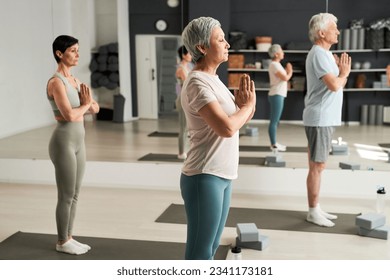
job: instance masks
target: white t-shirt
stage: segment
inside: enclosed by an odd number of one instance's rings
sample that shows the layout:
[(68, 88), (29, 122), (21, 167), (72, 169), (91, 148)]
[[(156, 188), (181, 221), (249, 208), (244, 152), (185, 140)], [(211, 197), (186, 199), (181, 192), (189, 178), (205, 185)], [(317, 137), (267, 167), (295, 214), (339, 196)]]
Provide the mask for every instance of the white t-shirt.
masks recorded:
[(276, 73), (280, 72), (286, 75), (287, 75), (286, 71), (280, 63), (281, 62), (272, 61), (269, 66), (268, 70), (270, 81), (270, 89), (268, 94), (269, 96), (278, 95), (285, 97), (287, 96), (287, 81), (285, 81), (276, 76)]
[(319, 127), (330, 126), (341, 126), (341, 115), (343, 99), (343, 91), (342, 87), (336, 92), (329, 90), (325, 83), (322, 81), (322, 77), (330, 72), (336, 76), (339, 76), (339, 69), (331, 52), (319, 46), (314, 45), (308, 54), (306, 61), (307, 93), (305, 97), (305, 107), (303, 113), (303, 121), (305, 126)]
[(213, 175), (228, 179), (237, 179), (239, 155), (239, 132), (235, 133), (232, 137), (226, 138), (218, 136), (214, 131), (203, 119), (198, 112), (202, 107), (211, 102), (217, 101), (223, 110), (228, 115), (233, 115), (238, 109), (234, 101), (234, 97), (225, 85), (221, 81), (217, 75), (212, 75), (199, 71), (192, 71), (188, 76), (183, 85), (181, 96), (181, 103), (186, 116), (188, 130), (190, 137), (190, 147), (187, 158), (182, 169), (183, 174), (190, 176), (204, 173)]

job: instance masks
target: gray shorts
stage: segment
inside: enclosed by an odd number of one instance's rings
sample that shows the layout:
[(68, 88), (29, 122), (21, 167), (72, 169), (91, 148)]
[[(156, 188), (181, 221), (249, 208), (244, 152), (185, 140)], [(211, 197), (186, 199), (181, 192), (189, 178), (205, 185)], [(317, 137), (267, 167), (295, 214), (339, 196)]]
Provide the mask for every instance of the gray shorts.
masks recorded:
[(306, 136), (308, 140), (308, 146), (310, 153), (310, 160), (314, 162), (326, 162), (327, 159), (331, 150), (331, 144), (333, 135), (335, 128), (331, 126), (329, 127), (305, 127)]

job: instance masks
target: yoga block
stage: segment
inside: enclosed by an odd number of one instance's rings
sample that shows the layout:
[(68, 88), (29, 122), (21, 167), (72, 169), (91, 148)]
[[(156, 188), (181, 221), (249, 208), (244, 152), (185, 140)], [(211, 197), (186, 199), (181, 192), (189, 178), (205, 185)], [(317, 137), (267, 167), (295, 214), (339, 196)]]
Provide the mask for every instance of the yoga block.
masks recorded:
[(266, 160), (265, 158), (266, 163), (267, 163), (274, 162), (272, 163), (279, 162), (283, 162), (282, 157), (281, 155), (277, 154), (272, 154), (274, 155), (270, 155), (266, 156)]
[(284, 161), (280, 161), (276, 162), (266, 162), (266, 165), (269, 167), (284, 167), (286, 166), (286, 162)]
[(269, 239), (268, 236), (260, 235), (259, 236), (257, 241), (249, 242), (242, 242), (237, 236), (236, 239), (236, 246), (243, 248), (245, 248), (257, 250), (261, 251), (268, 247), (269, 243)]
[(386, 221), (386, 216), (382, 214), (374, 213), (365, 213), (367, 214), (362, 214), (356, 217), (355, 224), (360, 227), (366, 229), (371, 230), (385, 225)]
[(257, 226), (253, 223), (238, 223), (237, 226), (237, 232), (239, 240), (243, 242), (248, 242), (257, 241), (259, 238), (259, 232)]
[(360, 170), (360, 166), (359, 164), (349, 163), (343, 162), (339, 162), (339, 167), (342, 169)]
[(246, 135), (251, 136), (255, 136), (259, 135), (258, 128), (256, 127), (248, 127), (250, 126), (246, 127)]
[(385, 226), (378, 227), (371, 230), (360, 227), (358, 229), (358, 234), (362, 236), (375, 238), (388, 240), (387, 239), (389, 238), (390, 227), (389, 225), (385, 225)]
[(348, 153), (348, 146), (344, 144), (341, 145), (337, 144), (332, 144), (331, 147), (332, 147), (331, 154), (334, 155), (347, 155)]

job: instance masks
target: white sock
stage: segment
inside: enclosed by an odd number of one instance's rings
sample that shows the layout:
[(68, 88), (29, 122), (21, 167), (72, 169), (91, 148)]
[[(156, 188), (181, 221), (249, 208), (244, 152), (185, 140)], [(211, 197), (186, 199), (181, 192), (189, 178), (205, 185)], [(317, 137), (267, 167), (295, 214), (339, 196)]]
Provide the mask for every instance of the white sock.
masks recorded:
[(77, 255), (80, 255), (86, 253), (88, 250), (79, 246), (78, 246), (70, 240), (61, 245), (57, 244), (56, 245), (56, 250), (60, 252)]
[(315, 224), (321, 226), (328, 227), (332, 227), (336, 225), (331, 221), (323, 216), (320, 212), (317, 206), (313, 208), (309, 208), (309, 211), (307, 217), (307, 221)]
[(91, 248), (89, 245), (81, 243), (74, 239), (70, 239), (71, 242), (78, 246), (87, 250), (90, 250)]
[(338, 218), (337, 215), (334, 215), (326, 212), (321, 209), (320, 204), (318, 204), (317, 207), (318, 208), (321, 215), (330, 220), (334, 220)]

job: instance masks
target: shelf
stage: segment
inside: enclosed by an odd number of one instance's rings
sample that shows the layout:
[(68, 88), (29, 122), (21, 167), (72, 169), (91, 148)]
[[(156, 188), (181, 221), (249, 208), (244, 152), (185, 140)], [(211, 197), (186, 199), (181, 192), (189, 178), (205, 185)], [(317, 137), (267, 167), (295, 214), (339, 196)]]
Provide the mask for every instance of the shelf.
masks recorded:
[[(268, 69), (264, 69), (246, 68), (227, 68), (228, 72), (263, 72), (268, 73)], [(370, 69), (351, 69), (351, 73), (367, 73), (371, 72), (375, 73), (380, 72), (386, 72), (386, 69), (384, 68), (374, 68)], [(293, 70), (293, 73), (303, 73), (303, 71), (301, 70)]]
[[(255, 91), (267, 91), (267, 92), (271, 89), (269, 88), (255, 88)], [(302, 92), (303, 90), (288, 89), (288, 92)], [(229, 90), (238, 90), (238, 87), (228, 87)]]
[[(267, 72), (268, 74), (268, 69), (263, 69), (247, 68), (228, 68), (228, 72)], [(293, 70), (293, 73), (302, 73), (302, 70)]]
[[(344, 87), (343, 92), (363, 92), (382, 91), (390, 91), (390, 87), (388, 88), (345, 88)], [(255, 88), (255, 91), (268, 91), (271, 89), (267, 88)], [(301, 92), (304, 90), (301, 90), (289, 89), (288, 92)], [(238, 89), (238, 87), (228, 87), (229, 90), (234, 90)]]
[(344, 88), (343, 91), (346, 92), (364, 92), (371, 91), (369, 92), (376, 91), (390, 91), (390, 87), (388, 88)]
[(386, 72), (386, 69), (384, 68), (374, 68), (372, 69), (351, 69), (351, 72), (364, 72), (362, 73), (367, 72)]
[(350, 53), (356, 53), (373, 52), (390, 52), (390, 49), (386, 48), (388, 49), (380, 49), (376, 50), (372, 49), (364, 49), (348, 50), (330, 50), (334, 53), (341, 53), (345, 52)]
[[(384, 49), (380, 49), (376, 50), (372, 49), (365, 49), (345, 50), (330, 50), (334, 53), (341, 53), (345, 52), (350, 53), (355, 53), (374, 52), (390, 52), (390, 49), (388, 48)], [(266, 51), (261, 51), (253, 49), (241, 49), (239, 50), (229, 50), (229, 53), (261, 53), (268, 54), (268, 52)], [(282, 50), (287, 54), (289, 53), (294, 54), (304, 54), (309, 52), (309, 50)]]
[[(268, 51), (262, 51), (254, 49), (240, 49), (238, 50), (229, 50), (229, 53), (258, 53), (267, 54), (268, 56)], [(309, 52), (309, 50), (282, 50), (286, 53), (291, 53), (304, 54)]]

